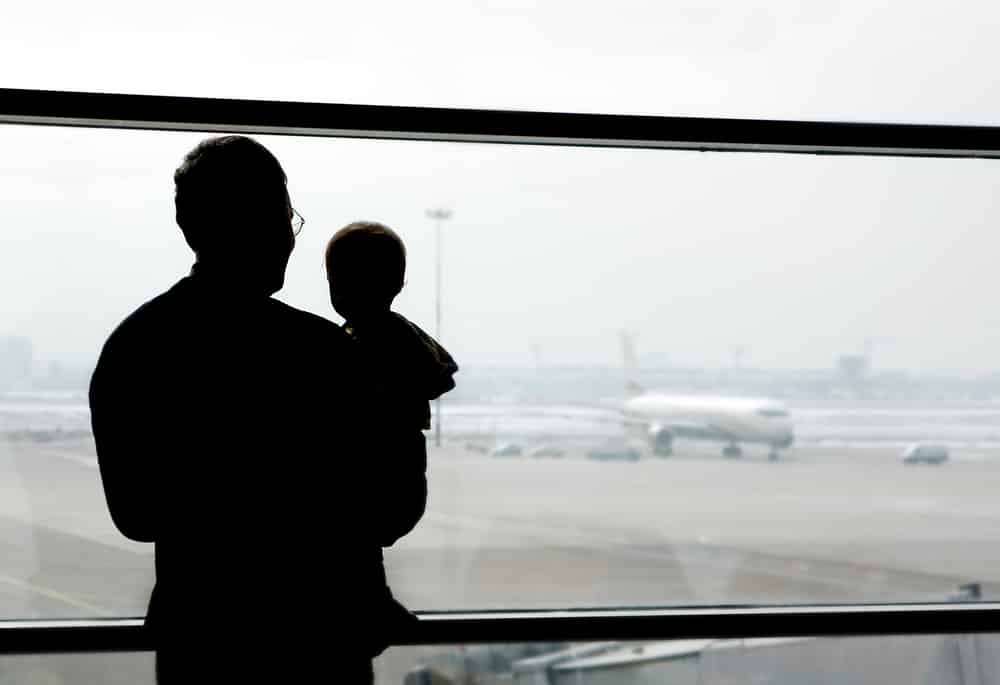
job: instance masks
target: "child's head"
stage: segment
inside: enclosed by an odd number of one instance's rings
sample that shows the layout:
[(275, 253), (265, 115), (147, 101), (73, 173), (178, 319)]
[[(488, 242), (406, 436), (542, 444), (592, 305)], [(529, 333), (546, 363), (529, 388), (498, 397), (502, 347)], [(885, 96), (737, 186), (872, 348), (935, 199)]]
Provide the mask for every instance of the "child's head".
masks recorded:
[(325, 259), (331, 301), (336, 311), (348, 321), (357, 320), (389, 309), (394, 298), (401, 291), (404, 281), (406, 258), (405, 246), (397, 234), (387, 226), (373, 222), (355, 222), (339, 230), (327, 244)]

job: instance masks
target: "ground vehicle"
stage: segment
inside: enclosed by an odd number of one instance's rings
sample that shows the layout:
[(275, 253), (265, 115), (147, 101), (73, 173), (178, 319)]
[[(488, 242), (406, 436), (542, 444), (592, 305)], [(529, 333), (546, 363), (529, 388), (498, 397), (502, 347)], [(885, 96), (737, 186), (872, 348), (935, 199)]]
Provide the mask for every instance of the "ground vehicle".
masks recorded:
[(948, 449), (945, 445), (925, 443), (916, 443), (909, 446), (903, 453), (902, 458), (904, 464), (915, 464), (919, 463), (938, 464), (948, 461), (949, 455)]
[(497, 457), (516, 456), (522, 456), (522, 448), (518, 445), (514, 443), (500, 443), (490, 452), (491, 456)]

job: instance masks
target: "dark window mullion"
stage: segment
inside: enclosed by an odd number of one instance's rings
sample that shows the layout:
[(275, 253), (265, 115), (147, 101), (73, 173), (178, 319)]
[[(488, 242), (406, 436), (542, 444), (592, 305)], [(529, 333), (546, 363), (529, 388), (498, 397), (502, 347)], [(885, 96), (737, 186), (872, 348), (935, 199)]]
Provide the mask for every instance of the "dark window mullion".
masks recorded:
[[(481, 643), (515, 643), (550, 641), (641, 640), (864, 636), (1000, 632), (1000, 604), (994, 603), (810, 606), (751, 608), (652, 609), (459, 613), (423, 613), (416, 633), (399, 645), (439, 645)], [(0, 622), (0, 655), (82, 652), (122, 652), (151, 650), (152, 644), (139, 619), (60, 620)], [(225, 639), (225, 617), (219, 617), (219, 639)], [(199, 622), (210, 620), (205, 614), (197, 618)]]
[(0, 89), (0, 123), (176, 130), (222, 131), (267, 134), (526, 144), (680, 149), (726, 151), (915, 156), (1000, 157), (1000, 127), (665, 117), (356, 105)]

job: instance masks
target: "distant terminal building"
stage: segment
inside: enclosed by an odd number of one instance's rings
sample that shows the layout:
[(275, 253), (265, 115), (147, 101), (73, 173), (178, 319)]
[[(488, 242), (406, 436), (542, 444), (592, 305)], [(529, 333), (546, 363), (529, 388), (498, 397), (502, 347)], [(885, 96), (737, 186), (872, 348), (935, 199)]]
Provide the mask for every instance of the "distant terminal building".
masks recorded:
[(842, 380), (855, 383), (863, 380), (868, 376), (870, 369), (870, 363), (869, 359), (866, 355), (854, 354), (840, 356), (837, 360), (837, 373)]
[(30, 385), (34, 360), (32, 343), (28, 338), (17, 336), (0, 337), (0, 391), (25, 388)]

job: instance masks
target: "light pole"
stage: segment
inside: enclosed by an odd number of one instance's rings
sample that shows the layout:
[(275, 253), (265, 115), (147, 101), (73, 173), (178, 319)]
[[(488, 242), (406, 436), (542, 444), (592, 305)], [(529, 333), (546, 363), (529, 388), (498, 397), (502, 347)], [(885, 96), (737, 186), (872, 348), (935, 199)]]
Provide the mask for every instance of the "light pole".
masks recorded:
[[(436, 262), (435, 275), (435, 291), (436, 295), (435, 310), (435, 338), (441, 342), (441, 322), (442, 316), (441, 295), (442, 273), (442, 224), (452, 216), (452, 211), (444, 208), (428, 209), (426, 215), (435, 222), (435, 258)], [(441, 396), (436, 399), (435, 446), (441, 447), (441, 429), (442, 423)]]

